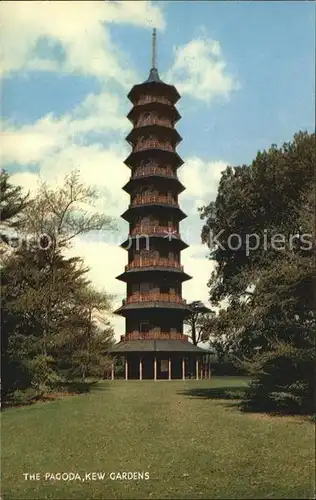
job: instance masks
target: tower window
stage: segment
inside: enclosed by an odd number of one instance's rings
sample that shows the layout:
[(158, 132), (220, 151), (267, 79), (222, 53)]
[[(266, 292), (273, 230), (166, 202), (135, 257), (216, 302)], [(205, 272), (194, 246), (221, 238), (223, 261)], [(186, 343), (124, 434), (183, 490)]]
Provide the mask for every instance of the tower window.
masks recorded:
[(147, 321), (141, 321), (140, 324), (140, 333), (148, 333), (149, 331), (149, 321), (145, 320)]
[(147, 225), (150, 224), (151, 220), (149, 217), (146, 217), (141, 220), (141, 221), (143, 225)]
[(143, 293), (148, 293), (150, 290), (150, 284), (145, 282), (144, 283), (140, 283), (140, 292)]

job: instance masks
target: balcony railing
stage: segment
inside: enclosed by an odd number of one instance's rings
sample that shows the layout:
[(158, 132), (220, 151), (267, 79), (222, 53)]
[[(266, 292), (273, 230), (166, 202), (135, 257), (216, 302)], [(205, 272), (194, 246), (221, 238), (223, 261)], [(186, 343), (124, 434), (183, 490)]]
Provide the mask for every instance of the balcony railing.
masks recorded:
[(162, 258), (141, 258), (139, 259), (135, 259), (131, 262), (125, 266), (125, 271), (129, 271), (127, 270), (137, 268), (154, 267), (159, 267), (174, 268), (181, 269), (183, 272), (183, 267), (179, 262), (172, 259)]
[(141, 96), (139, 100), (137, 101), (136, 105), (140, 105), (144, 104), (157, 102), (160, 103), (172, 105), (172, 102), (168, 99), (165, 97), (160, 96), (156, 96), (144, 95), (146, 96)]
[(131, 235), (137, 235), (137, 234), (141, 235), (162, 234), (167, 238), (169, 234), (170, 234), (176, 237), (180, 238), (180, 234), (175, 226), (171, 226), (149, 225), (144, 225), (142, 226), (135, 226), (131, 231)]
[(137, 143), (133, 150), (133, 152), (138, 152), (143, 150), (152, 149), (159, 149), (168, 151), (172, 152), (176, 152), (175, 151), (173, 147), (170, 143), (166, 142), (159, 141), (154, 139), (151, 140), (149, 139), (141, 141)]
[(168, 293), (151, 292), (149, 293), (136, 293), (132, 294), (122, 301), (123, 305), (131, 303), (154, 302), (166, 302), (173, 303), (186, 304), (186, 301), (179, 296), (180, 295)]
[(142, 204), (159, 203), (171, 205), (178, 207), (179, 206), (176, 200), (170, 196), (158, 195), (146, 195), (142, 196), (137, 196), (133, 199), (132, 200), (130, 206), (140, 205)]
[(121, 336), (121, 341), (138, 340), (179, 340), (188, 341), (188, 336), (178, 332), (162, 332), (152, 331), (144, 333), (135, 331)]
[(156, 125), (161, 125), (170, 128), (174, 127), (170, 119), (159, 118), (155, 117), (146, 117), (148, 118), (143, 118), (139, 119), (136, 125), (136, 128), (145, 126)]
[(176, 178), (177, 180), (177, 177), (174, 171), (169, 167), (148, 166), (146, 167), (137, 168), (134, 172), (132, 178), (136, 178), (149, 175), (153, 175), (157, 174), (158, 175), (167, 177)]

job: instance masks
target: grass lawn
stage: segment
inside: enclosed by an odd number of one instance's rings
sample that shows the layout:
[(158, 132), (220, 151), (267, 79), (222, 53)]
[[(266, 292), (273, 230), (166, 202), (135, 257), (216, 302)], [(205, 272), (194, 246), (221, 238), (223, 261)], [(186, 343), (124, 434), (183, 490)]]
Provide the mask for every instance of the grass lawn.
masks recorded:
[[(314, 427), (311, 422), (295, 417), (273, 417), (262, 415), (240, 413), (234, 406), (234, 400), (222, 397), (223, 390), (237, 391), (248, 383), (245, 378), (219, 377), (211, 380), (195, 381), (124, 381), (104, 382), (95, 386), (91, 393), (4, 411), (2, 418), (2, 498), (7, 499), (157, 499), (200, 499), (314, 498)], [(74, 472), (76, 473), (105, 472), (105, 479), (79, 481), (45, 480), (44, 473)], [(149, 480), (111, 480), (110, 472), (149, 472)], [(22, 473), (40, 473), (40, 480), (25, 480)]]

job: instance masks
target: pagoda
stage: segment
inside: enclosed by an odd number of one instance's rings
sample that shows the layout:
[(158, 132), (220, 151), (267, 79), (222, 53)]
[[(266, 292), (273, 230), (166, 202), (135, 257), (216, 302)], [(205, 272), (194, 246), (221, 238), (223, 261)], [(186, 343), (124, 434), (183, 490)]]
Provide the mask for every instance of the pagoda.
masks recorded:
[[(179, 224), (186, 216), (179, 206), (178, 196), (185, 188), (179, 180), (177, 172), (183, 161), (175, 150), (182, 139), (174, 126), (181, 117), (175, 106), (180, 97), (175, 87), (165, 83), (160, 79), (156, 65), (156, 32), (154, 28), (152, 39), (152, 66), (148, 79), (143, 83), (134, 86), (127, 96), (133, 105), (128, 115), (133, 127), (126, 139), (132, 149), (125, 163), (131, 172), (130, 179), (123, 188), (130, 196), (130, 204), (121, 217), (129, 223), (129, 236), (121, 246), (127, 251), (128, 261), (124, 271), (116, 278), (126, 283), (127, 295), (121, 306), (115, 313), (125, 317), (126, 324), (125, 333), (112, 350), (113, 355), (124, 357), (124, 379), (183, 379), (189, 376), (199, 377), (201, 373), (201, 363), (206, 351), (190, 343), (187, 335), (183, 334), (183, 320), (190, 310), (186, 302), (182, 297), (182, 283), (192, 278), (185, 272), (181, 262), (180, 252), (188, 246), (181, 237)], [(114, 363), (112, 369), (112, 379), (116, 376)]]

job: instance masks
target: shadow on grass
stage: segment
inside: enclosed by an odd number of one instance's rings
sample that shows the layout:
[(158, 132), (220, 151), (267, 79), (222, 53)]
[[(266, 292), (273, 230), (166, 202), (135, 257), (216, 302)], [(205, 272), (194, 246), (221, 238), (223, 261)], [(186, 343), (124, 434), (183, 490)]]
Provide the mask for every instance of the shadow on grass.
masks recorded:
[(94, 389), (98, 386), (98, 381), (71, 381), (69, 382), (63, 382), (55, 385), (54, 390), (58, 393), (70, 393), (81, 394), (85, 393), (90, 392), (92, 388)]
[(225, 387), (205, 388), (194, 388), (183, 391), (179, 394), (193, 398), (215, 400), (221, 400), (225, 402), (223, 406), (230, 408), (234, 408), (244, 412), (245, 411), (244, 405), (244, 401), (246, 396), (249, 391), (249, 387), (245, 386), (229, 386)]
[(109, 387), (105, 380), (91, 380), (89, 381), (71, 381), (66, 383), (64, 382), (56, 385), (52, 393), (54, 395), (58, 398), (58, 396), (63, 395), (74, 395), (87, 394), (91, 392), (99, 392), (103, 391)]
[[(249, 397), (251, 388), (246, 386), (226, 386), (228, 387), (205, 388), (193, 388), (178, 393), (178, 394), (194, 398), (227, 401), (224, 406), (232, 408), (233, 407), (244, 413), (250, 413), (260, 415), (279, 417), (292, 416), (303, 417), (307, 417), (310, 421), (315, 423), (316, 417), (307, 412), (292, 411), (288, 408), (278, 409), (270, 403), (263, 399), (252, 403)], [(297, 424), (302, 422), (293, 422)]]
[(194, 398), (194, 397), (202, 399), (211, 399), (232, 400), (236, 400), (240, 401), (245, 395), (248, 389), (244, 386), (230, 386), (226, 387), (206, 388), (194, 388), (183, 391), (177, 394), (188, 396)]

